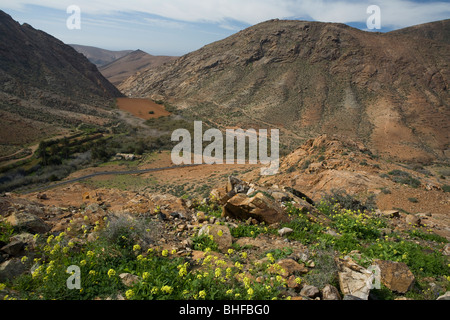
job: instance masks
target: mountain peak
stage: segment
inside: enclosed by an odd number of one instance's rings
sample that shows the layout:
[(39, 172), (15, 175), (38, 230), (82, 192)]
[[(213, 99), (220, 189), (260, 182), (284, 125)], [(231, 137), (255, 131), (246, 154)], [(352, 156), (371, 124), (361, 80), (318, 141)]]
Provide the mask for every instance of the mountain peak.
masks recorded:
[(448, 90), (450, 51), (446, 42), (437, 43), (433, 48), (423, 44), (423, 40), (401, 34), (366, 32), (343, 24), (288, 20), (272, 20), (255, 25), (179, 58), (176, 62), (157, 69), (147, 70), (124, 81), (119, 88), (127, 95), (143, 97), (162, 96), (170, 103), (184, 108), (187, 104), (195, 115), (216, 118), (219, 125), (270, 126), (281, 128), (282, 139), (287, 146), (294, 146), (311, 136), (336, 133), (360, 138), (378, 153), (402, 160), (427, 161), (434, 159), (448, 159), (450, 138), (441, 129), (450, 130), (450, 99)]

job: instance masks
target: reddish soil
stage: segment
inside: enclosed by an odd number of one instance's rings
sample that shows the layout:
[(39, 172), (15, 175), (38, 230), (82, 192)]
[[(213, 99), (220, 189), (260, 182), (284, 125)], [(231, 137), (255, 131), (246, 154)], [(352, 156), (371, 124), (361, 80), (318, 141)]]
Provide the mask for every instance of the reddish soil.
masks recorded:
[(163, 105), (158, 104), (148, 99), (130, 98), (117, 98), (117, 105), (120, 110), (126, 111), (139, 118), (146, 120), (152, 118), (158, 118), (162, 116), (166, 116), (170, 115), (170, 112), (166, 111)]

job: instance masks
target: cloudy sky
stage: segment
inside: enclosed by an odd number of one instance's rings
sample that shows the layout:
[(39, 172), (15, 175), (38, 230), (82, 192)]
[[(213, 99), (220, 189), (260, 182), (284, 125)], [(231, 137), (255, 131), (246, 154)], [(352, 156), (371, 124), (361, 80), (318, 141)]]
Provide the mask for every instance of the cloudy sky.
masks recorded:
[[(89, 45), (111, 50), (140, 49), (155, 55), (181, 55), (195, 50), (207, 44), (224, 38), (240, 30), (260, 22), (275, 18), (344, 23), (367, 31), (367, 20), (374, 12), (366, 12), (369, 5), (377, 5), (380, 9), (381, 30), (373, 30), (384, 32), (413, 25), (450, 18), (450, 0), (370, 0), (366, 1), (344, 0), (333, 1), (329, 0), (112, 0), (1, 0), (0, 8), (21, 23), (25, 22), (58, 38), (66, 43)], [(74, 12), (66, 10), (73, 4), (80, 9), (80, 29), (68, 29), (67, 21)]]

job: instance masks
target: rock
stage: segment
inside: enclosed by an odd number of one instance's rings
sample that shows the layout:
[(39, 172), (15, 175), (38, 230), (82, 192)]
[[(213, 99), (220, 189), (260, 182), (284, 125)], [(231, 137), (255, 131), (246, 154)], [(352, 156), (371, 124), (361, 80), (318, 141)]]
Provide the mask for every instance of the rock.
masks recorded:
[(307, 285), (303, 287), (300, 292), (300, 295), (313, 299), (317, 297), (319, 297), (320, 293), (319, 289), (316, 287), (311, 285)]
[(406, 223), (411, 225), (416, 226), (420, 225), (421, 219), (415, 215), (411, 214), (410, 214), (408, 215), (407, 215), (405, 220), (406, 222)]
[(366, 300), (368, 299), (363, 299), (357, 296), (347, 294), (346, 296), (345, 294), (343, 300)]
[(196, 215), (197, 220), (200, 224), (201, 223), (207, 220), (206, 217), (205, 213), (202, 211), (198, 211)]
[(287, 283), (286, 281), (288, 288), (294, 289), (298, 289), (301, 288), (302, 284), (297, 282), (297, 277), (294, 275), (292, 275), (287, 278)]
[(400, 214), (398, 210), (385, 210), (383, 211), (382, 212), (383, 216), (390, 218), (400, 218)]
[(37, 193), (36, 198), (42, 200), (48, 200), (48, 198), (47, 194), (43, 193)]
[(261, 192), (259, 192), (254, 196), (249, 198), (245, 194), (239, 193), (237, 194), (227, 201), (223, 208), (223, 217), (230, 217), (245, 220), (249, 218), (254, 218), (260, 222), (264, 222), (268, 224), (279, 222), (284, 222), (288, 220), (288, 216), (280, 206), (272, 199)]
[(341, 291), (344, 295), (349, 295), (357, 297), (363, 300), (368, 300), (368, 298), (372, 282), (373, 276), (371, 272), (364, 268), (356, 264), (352, 259), (348, 257), (345, 259), (336, 258), (336, 261), (338, 269), (338, 273), (339, 283)]
[(450, 256), (450, 243), (447, 243), (444, 247), (442, 251), (442, 254), (448, 256)]
[(34, 215), (22, 212), (13, 213), (5, 220), (9, 223), (16, 229), (29, 231), (35, 233), (43, 233), (47, 232), (51, 229), (49, 225), (46, 224), (43, 220), (38, 217)]
[(2, 251), (12, 256), (17, 256), (21, 252), (25, 245), (25, 243), (19, 240), (15, 240), (4, 246), (0, 249), (0, 251)]
[(329, 284), (327, 284), (322, 290), (322, 299), (325, 300), (341, 300), (341, 297), (337, 288)]
[(234, 176), (229, 176), (228, 178), (228, 182), (226, 188), (226, 192), (234, 191), (236, 193), (247, 193), (247, 192), (249, 189), (249, 184), (246, 182), (241, 180)]
[(204, 235), (211, 235), (213, 236), (213, 240), (217, 243), (220, 251), (225, 251), (232, 246), (232, 238), (231, 233), (227, 226), (212, 224), (214, 225), (205, 225), (199, 230), (198, 234), (199, 236)]
[(305, 266), (303, 263), (301, 264), (298, 263), (292, 259), (286, 258), (288, 259), (283, 259), (276, 262), (277, 265), (281, 267), (281, 269), (272, 266), (267, 270), (271, 273), (279, 273), (281, 276), (286, 277), (297, 274), (305, 274), (310, 271)]
[(125, 286), (130, 287), (140, 281), (140, 279), (138, 276), (130, 274), (131, 273), (122, 273), (118, 276), (120, 277), (122, 282)]
[(272, 193), (271, 191), (271, 195), (276, 201), (281, 202), (285, 202), (294, 200), (287, 194), (288, 193), (277, 191), (273, 191)]
[(438, 297), (436, 300), (450, 300), (450, 291), (447, 291), (446, 293)]
[(21, 259), (17, 258), (13, 258), (13, 259), (8, 260), (0, 264), (0, 282), (4, 282), (8, 280), (11, 280), (25, 272), (27, 269), (26, 265), (21, 262)]
[(388, 261), (380, 260), (375, 260), (374, 262), (380, 269), (381, 282), (388, 288), (393, 291), (400, 293), (406, 293), (413, 285), (415, 280), (414, 276), (405, 263), (401, 262)]
[(293, 229), (285, 227), (283, 228), (279, 230), (278, 229), (278, 233), (280, 236), (284, 236), (293, 232)]

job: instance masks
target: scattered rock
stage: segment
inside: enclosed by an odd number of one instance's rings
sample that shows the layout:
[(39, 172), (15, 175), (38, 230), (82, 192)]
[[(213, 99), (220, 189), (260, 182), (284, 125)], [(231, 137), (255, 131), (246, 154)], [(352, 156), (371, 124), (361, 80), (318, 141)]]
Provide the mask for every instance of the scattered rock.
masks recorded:
[(227, 226), (221, 225), (211, 224), (213, 225), (205, 225), (199, 230), (198, 235), (200, 236), (204, 234), (207, 235), (211, 235), (213, 236), (213, 240), (218, 244), (219, 250), (224, 251), (231, 247), (232, 243), (232, 238), (231, 233)]
[(287, 259), (278, 260), (276, 264), (281, 267), (281, 270), (275, 267), (271, 267), (269, 268), (269, 272), (274, 273), (279, 273), (281, 276), (286, 277), (296, 274), (305, 274), (310, 271), (305, 266), (303, 263), (301, 264), (298, 263), (292, 259), (287, 258)]
[(307, 285), (303, 287), (300, 292), (300, 295), (313, 299), (320, 296), (320, 292), (318, 288), (314, 286), (311, 285)]
[(37, 193), (36, 196), (37, 199), (43, 200), (47, 200), (49, 199), (47, 195), (48, 194), (42, 193)]
[(12, 256), (16, 256), (19, 255), (23, 248), (24, 248), (25, 244), (23, 241), (17, 240), (13, 240), (15, 241), (12, 241), (8, 244), (2, 247), (0, 250)]
[(450, 243), (447, 243), (444, 247), (442, 251), (442, 254), (448, 256), (450, 256)]
[(21, 259), (17, 258), (13, 258), (13, 259), (8, 260), (0, 264), (0, 282), (4, 282), (8, 280), (10, 280), (20, 275), (26, 271), (27, 269), (26, 265), (22, 263)]
[(43, 220), (38, 217), (34, 215), (22, 212), (20, 212), (11, 214), (6, 220), (16, 229), (19, 230), (26, 230), (30, 232), (37, 233), (44, 233), (50, 230), (52, 228), (43, 221)]
[(325, 300), (341, 300), (341, 297), (337, 288), (332, 285), (328, 284), (322, 289), (322, 299)]
[(302, 287), (301, 283), (298, 283), (297, 281), (297, 277), (294, 275), (292, 275), (287, 278), (287, 284), (288, 288), (294, 289), (298, 289)]
[(130, 287), (137, 283), (140, 279), (138, 276), (130, 274), (131, 273), (122, 273), (118, 276), (120, 277), (122, 282), (125, 286)]
[(414, 276), (405, 263), (401, 262), (388, 261), (380, 260), (374, 260), (375, 264), (379, 266), (380, 270), (381, 282), (388, 288), (393, 291), (400, 293), (406, 293), (413, 285), (415, 280)]
[(421, 221), (421, 219), (415, 215), (411, 214), (407, 215), (405, 220), (407, 224), (409, 224), (415, 226), (416, 226), (420, 225)]
[(382, 213), (385, 217), (392, 218), (400, 218), (400, 212), (397, 210), (386, 210), (382, 211)]
[(293, 229), (285, 227), (283, 228), (279, 230), (278, 229), (278, 233), (280, 236), (284, 236), (289, 234), (293, 232)]
[(207, 220), (206, 217), (205, 213), (202, 211), (198, 211), (196, 215), (197, 221), (200, 223), (202, 223)]

